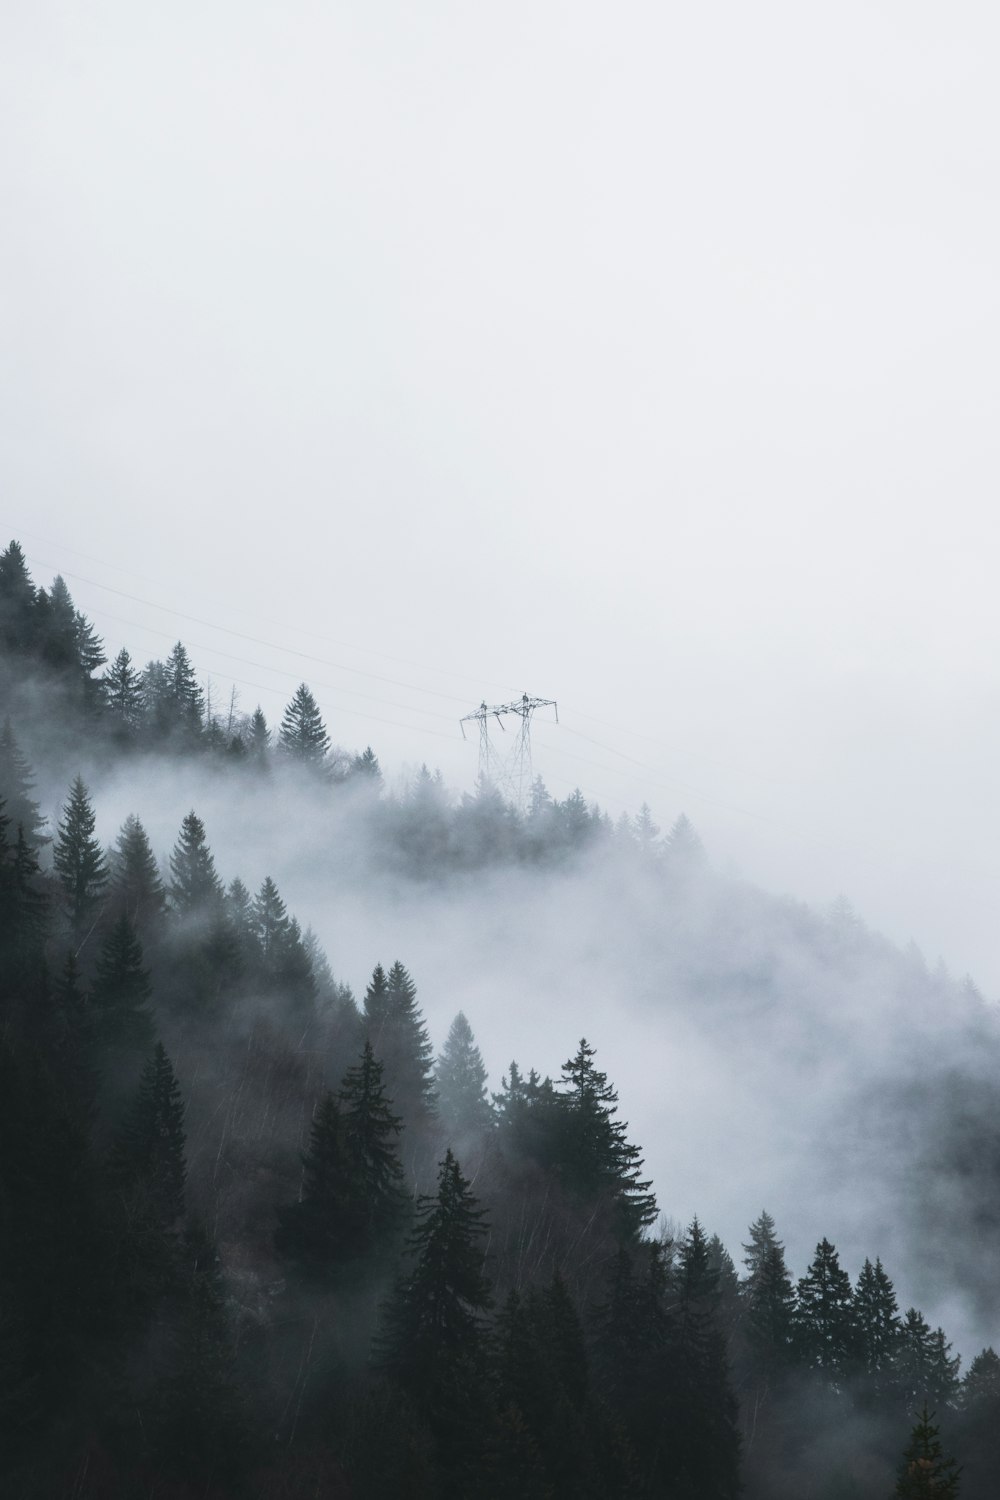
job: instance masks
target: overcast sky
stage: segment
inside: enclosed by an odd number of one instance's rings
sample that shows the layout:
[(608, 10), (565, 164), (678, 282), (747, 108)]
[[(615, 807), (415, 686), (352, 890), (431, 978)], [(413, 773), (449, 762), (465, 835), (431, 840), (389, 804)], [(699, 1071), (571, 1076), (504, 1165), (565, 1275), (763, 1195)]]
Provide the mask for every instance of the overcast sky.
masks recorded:
[(957, 3), (531, 4), (56, 4), (7, 0), (0, 23), (0, 532), (22, 539), (38, 583), (60, 571), (113, 650), (125, 643), (142, 662), (183, 637), (203, 674), (276, 720), (299, 680), (309, 680), (338, 742), (376, 748), (389, 774), (425, 759), (468, 788), (477, 768), (456, 721), (479, 701), (528, 692), (559, 700), (561, 726), (537, 724), (535, 766), (560, 796), (577, 784), (615, 815), (647, 799), (663, 825), (686, 809), (718, 864), (817, 903), (846, 892), (868, 921), (999, 992), (997, 550), (1000, 119), (995, 6)]

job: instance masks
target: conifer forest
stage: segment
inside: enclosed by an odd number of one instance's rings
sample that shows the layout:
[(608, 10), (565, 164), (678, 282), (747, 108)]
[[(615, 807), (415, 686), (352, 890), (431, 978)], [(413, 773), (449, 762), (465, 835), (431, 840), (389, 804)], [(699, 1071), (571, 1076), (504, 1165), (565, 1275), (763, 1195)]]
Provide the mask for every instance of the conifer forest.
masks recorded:
[[(554, 800), (539, 776), (522, 811), (485, 780), (459, 796), (429, 767), (394, 782), (373, 746), (346, 748), (305, 681), (278, 722), (209, 701), (192, 652), (179, 640), (160, 661), (111, 657), (61, 577), (40, 583), (14, 540), (0, 557), (0, 1486), (10, 1500), (213, 1500), (884, 1500), (894, 1495), (993, 1500), (1000, 1491), (1000, 1357), (994, 1349), (1000, 1293), (1000, 1027), (995, 1003), (872, 932), (846, 904), (821, 914), (721, 873), (682, 812), (663, 833), (646, 805), (614, 822), (578, 792)], [(508, 913), (448, 991), (462, 1001), (444, 1021), (436, 997), (444, 979), (397, 944), (347, 969), (334, 899), (319, 895), (334, 868), (343, 889), (402, 935), (439, 923), (441, 952), (462, 951), (464, 912)], [(577, 1001), (556, 1056), (487, 1056), (479, 1038), (504, 1036), (502, 993), (538, 1015), (539, 1050), (564, 1015), (550, 1004), (560, 961), (523, 963), (529, 909), (581, 953)], [(608, 1054), (640, 1063), (669, 1125), (638, 1139), (628, 1085), (612, 1075)], [(747, 1227), (720, 1233), (718, 1200), (678, 1222), (674, 1194), (698, 1203), (698, 1170), (726, 1181), (727, 1212)], [(810, 1249), (794, 1258), (779, 1214), (795, 1170)], [(740, 1150), (752, 1105), (769, 1136), (751, 1182)], [(169, 848), (150, 835), (169, 787), (179, 810)], [(633, 1009), (607, 1002), (606, 965), (621, 963)], [(296, 914), (275, 872), (290, 870), (310, 915)], [(869, 1206), (841, 1238), (851, 1185)], [(821, 1083), (817, 1055), (857, 1059)], [(813, 1093), (800, 1125), (785, 1105)], [(704, 1061), (693, 1084), (679, 1058)]]

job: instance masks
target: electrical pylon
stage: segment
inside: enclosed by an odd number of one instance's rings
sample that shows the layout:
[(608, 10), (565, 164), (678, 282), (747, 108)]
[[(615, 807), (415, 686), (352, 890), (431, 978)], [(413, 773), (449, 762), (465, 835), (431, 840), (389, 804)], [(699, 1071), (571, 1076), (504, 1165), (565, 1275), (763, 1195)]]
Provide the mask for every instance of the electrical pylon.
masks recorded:
[[(532, 697), (525, 693), (521, 698), (505, 704), (487, 705), (484, 700), (478, 709), (459, 720), (463, 738), (467, 738), (464, 726), (466, 722), (479, 722), (479, 776), (507, 795), (520, 812), (524, 810), (533, 780), (530, 726), (533, 715), (539, 708), (552, 706), (558, 724), (558, 709), (556, 701)], [(507, 734), (502, 718), (509, 715), (515, 716), (519, 722), (509, 749), (502, 753), (490, 738), (489, 720), (495, 719), (500, 731)]]

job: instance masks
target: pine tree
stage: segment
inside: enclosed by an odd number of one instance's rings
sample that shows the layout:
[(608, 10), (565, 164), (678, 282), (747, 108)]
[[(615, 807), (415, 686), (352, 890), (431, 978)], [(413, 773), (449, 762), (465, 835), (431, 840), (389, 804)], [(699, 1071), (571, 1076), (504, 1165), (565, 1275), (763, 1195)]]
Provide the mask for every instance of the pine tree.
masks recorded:
[(263, 962), (258, 932), (257, 917), (254, 908), (254, 902), (247, 888), (240, 878), (236, 877), (231, 881), (225, 896), (225, 910), (235, 939), (241, 973), (248, 971), (257, 974), (260, 970)]
[(157, 936), (162, 926), (166, 908), (166, 899), (156, 860), (143, 825), (135, 815), (129, 815), (123, 824), (111, 856), (111, 904), (148, 938)]
[(428, 1128), (434, 1117), (435, 1100), (432, 1075), (433, 1051), (416, 997), (416, 989), (405, 967), (397, 960), (386, 976), (380, 965), (376, 967), (365, 995), (364, 1016), (368, 1038), (383, 1067), (387, 1092), (407, 1127), (418, 1132)]
[(882, 1392), (891, 1381), (899, 1335), (900, 1322), (897, 1303), (892, 1283), (878, 1258), (874, 1266), (867, 1257), (855, 1287), (854, 1303), (857, 1359), (872, 1395)]
[(107, 862), (99, 842), (94, 836), (95, 816), (87, 789), (81, 777), (77, 776), (72, 785), (63, 813), (53, 851), (53, 861), (62, 889), (65, 910), (74, 944), (79, 949), (92, 929), (100, 910), (108, 878)]
[(152, 992), (149, 972), (143, 967), (143, 950), (132, 924), (124, 913), (114, 925), (104, 942), (97, 963), (91, 994), (94, 1034), (98, 1045), (146, 1052), (153, 1043), (155, 1031), (149, 1004)]
[(894, 1353), (892, 1382), (904, 1407), (912, 1412), (919, 1404), (933, 1402), (937, 1408), (954, 1404), (958, 1388), (959, 1358), (951, 1358), (949, 1345), (942, 1330), (932, 1331), (919, 1309), (909, 1308), (899, 1326)]
[(266, 718), (259, 704), (250, 718), (247, 752), (252, 763), (261, 769), (266, 769), (270, 759), (271, 739)]
[(198, 683), (194, 668), (182, 643), (178, 641), (173, 648), (165, 665), (166, 696), (171, 716), (170, 732), (181, 741), (191, 745), (200, 741), (203, 731), (204, 707), (204, 695)]
[(386, 1308), (379, 1357), (384, 1368), (406, 1389), (423, 1400), (457, 1391), (460, 1381), (473, 1381), (483, 1371), (486, 1349), (485, 1317), (491, 1305), (490, 1285), (483, 1271), (483, 1251), (480, 1241), (486, 1233), (483, 1215), (450, 1149), (440, 1165), (437, 1193), (418, 1199), (417, 1222), (408, 1244), (415, 1265), (400, 1281)]
[(179, 916), (188, 916), (200, 913), (207, 916), (213, 914), (220, 904), (222, 896), (222, 884), (216, 872), (213, 857), (206, 841), (204, 825), (192, 810), (183, 820), (179, 837), (170, 857), (170, 868), (173, 879), (169, 891), (171, 906)]
[(960, 1470), (954, 1458), (945, 1458), (939, 1436), (939, 1429), (933, 1425), (933, 1413), (929, 1413), (925, 1403), (915, 1424), (901, 1464), (894, 1494), (902, 1500), (950, 1500), (958, 1495)]
[(105, 708), (113, 724), (116, 737), (120, 743), (129, 744), (139, 736), (143, 721), (143, 699), (141, 675), (134, 667), (129, 652), (122, 648), (101, 678), (101, 692)]
[(269, 875), (263, 882), (253, 904), (253, 912), (257, 939), (265, 972), (272, 975), (278, 963), (283, 944), (287, 944), (289, 923), (285, 905), (272, 879)]
[(382, 785), (383, 777), (378, 759), (371, 746), (367, 746), (363, 753), (354, 757), (351, 766), (352, 773), (356, 778), (370, 783), (372, 787), (378, 788)]
[(370, 1042), (366, 1040), (358, 1063), (346, 1071), (340, 1092), (344, 1143), (349, 1164), (358, 1222), (358, 1253), (375, 1254), (390, 1248), (396, 1231), (408, 1213), (408, 1200), (403, 1188), (403, 1175), (397, 1144), (402, 1122), (392, 1111), (383, 1084), (383, 1068), (375, 1056)]
[(841, 1267), (835, 1247), (825, 1237), (817, 1246), (814, 1260), (798, 1284), (798, 1302), (796, 1312), (796, 1339), (804, 1362), (837, 1376), (849, 1366), (856, 1344), (854, 1299), (849, 1277)]
[(293, 761), (313, 769), (322, 769), (330, 746), (330, 741), (314, 698), (306, 684), (302, 682), (286, 708), (279, 731), (279, 744), (283, 752)]
[(442, 1053), (437, 1062), (434, 1080), (440, 1118), (451, 1145), (480, 1141), (491, 1128), (493, 1118), (488, 1099), (486, 1070), (471, 1028), (464, 1014), (459, 1012), (452, 1024)]
[(10, 821), (10, 837), (12, 844), (16, 839), (18, 827), (22, 827), (27, 843), (36, 848), (50, 842), (50, 837), (45, 832), (46, 819), (41, 815), (38, 803), (31, 796), (34, 786), (34, 778), (28, 762), (21, 751), (8, 718), (0, 734), (0, 796), (6, 800), (6, 813)]
[(275, 1246), (279, 1253), (294, 1261), (308, 1278), (330, 1282), (339, 1267), (356, 1252), (352, 1221), (354, 1181), (346, 1148), (339, 1104), (332, 1093), (327, 1092), (316, 1109), (311, 1128), (309, 1149), (302, 1155), (303, 1178), (299, 1202), (278, 1210), (279, 1225), (275, 1235)]
[(614, 1207), (618, 1231), (625, 1239), (637, 1239), (643, 1229), (654, 1221), (657, 1211), (655, 1196), (648, 1191), (651, 1182), (641, 1179), (642, 1156), (639, 1148), (627, 1142), (627, 1122), (616, 1120), (618, 1096), (606, 1077), (594, 1064), (595, 1050), (583, 1038), (575, 1056), (562, 1065), (562, 1091), (557, 1095), (561, 1112), (560, 1171), (571, 1192), (590, 1202), (606, 1198)]
[(173, 1067), (162, 1043), (157, 1042), (142, 1071), (138, 1089), (118, 1133), (111, 1161), (112, 1178), (117, 1185), (127, 1187), (141, 1182), (155, 1208), (159, 1222), (165, 1227), (172, 1227), (182, 1218), (184, 1210), (185, 1158), (184, 1107)]
[(0, 642), (8, 652), (30, 652), (36, 646), (36, 591), (26, 564), (22, 548), (17, 541), (12, 540), (9, 546), (0, 556)]
[(785, 1263), (784, 1246), (776, 1236), (774, 1219), (765, 1209), (749, 1229), (750, 1241), (743, 1246), (747, 1275), (742, 1284), (742, 1294), (746, 1309), (745, 1329), (747, 1342), (756, 1368), (765, 1382), (788, 1363), (791, 1348), (795, 1301), (790, 1274)]

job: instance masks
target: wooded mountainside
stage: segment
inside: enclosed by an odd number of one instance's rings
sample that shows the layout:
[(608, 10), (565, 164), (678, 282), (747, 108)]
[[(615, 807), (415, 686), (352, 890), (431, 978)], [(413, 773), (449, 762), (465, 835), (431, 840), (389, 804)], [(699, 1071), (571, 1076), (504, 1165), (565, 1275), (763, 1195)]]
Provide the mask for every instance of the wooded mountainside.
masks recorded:
[[(474, 1034), (478, 1017), (459, 1011), (436, 1052), (407, 955), (372, 953), (365, 993), (355, 995), (311, 928), (299, 926), (274, 880), (222, 879), (205, 820), (192, 808), (163, 867), (143, 825), (148, 767), (212, 768), (219, 797), (280, 810), (288, 787), (317, 809), (339, 799), (359, 810), (367, 864), (415, 891), (511, 866), (559, 876), (584, 860), (636, 875), (658, 928), (699, 900), (729, 961), (708, 958), (693, 916), (672, 932), (678, 975), (699, 965), (700, 993), (753, 1018), (765, 1014), (778, 958), (742, 959), (760, 900), (715, 883), (696, 833), (682, 816), (663, 839), (647, 808), (614, 824), (579, 793), (554, 801), (539, 778), (523, 816), (486, 784), (458, 800), (424, 767), (404, 792), (387, 792), (376, 753), (335, 748), (308, 686), (298, 687), (279, 726), (209, 704), (184, 645), (140, 668), (124, 650), (111, 661), (61, 579), (38, 588), (15, 542), (0, 557), (0, 1471), (10, 1497), (281, 1497), (538, 1497), (797, 1500), (801, 1497), (994, 1496), (1000, 1483), (1000, 1357), (987, 1347), (960, 1367), (946, 1332), (900, 1302), (876, 1246), (852, 1279), (821, 1222), (811, 1263), (788, 1265), (778, 1223), (761, 1208), (739, 1244), (724, 1245), (709, 1223), (670, 1227), (671, 1205), (643, 1165), (660, 1143), (634, 1141), (602, 1063), (602, 1036), (566, 1036), (559, 1076), (507, 1061), (495, 1092)], [(844, 911), (831, 920), (784, 912), (835, 996), (877, 971), (920, 1038), (923, 1012), (946, 1009), (969, 1064), (916, 1056), (864, 1104), (905, 1158), (915, 1225), (928, 1204), (953, 1214), (952, 1274), (985, 1304), (997, 1297), (1000, 1033), (995, 1012), (975, 991), (913, 966)], [(100, 828), (88, 777), (110, 768), (134, 782), (135, 810), (118, 830)], [(36, 792), (40, 764), (66, 787), (56, 827), (43, 817)], [(719, 1096), (686, 1124), (695, 1139), (728, 1104)]]

